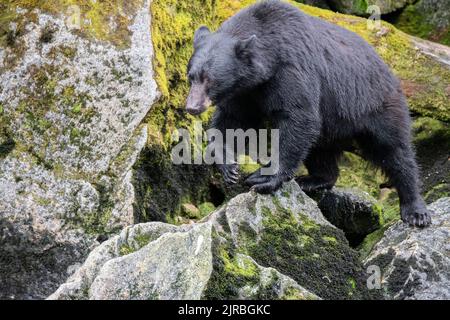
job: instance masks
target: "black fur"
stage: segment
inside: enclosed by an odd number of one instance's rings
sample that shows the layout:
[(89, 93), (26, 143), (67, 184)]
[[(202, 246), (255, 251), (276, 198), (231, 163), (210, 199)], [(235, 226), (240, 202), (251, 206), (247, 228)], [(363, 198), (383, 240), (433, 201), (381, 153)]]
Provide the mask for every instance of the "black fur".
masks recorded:
[[(189, 77), (192, 83), (199, 82), (207, 83), (206, 93), (217, 106), (212, 126), (220, 130), (240, 128), (261, 128), (265, 120), (270, 120), (273, 128), (280, 128), (280, 170), (275, 176), (263, 176), (257, 171), (246, 180), (259, 193), (271, 193), (278, 189), (282, 183), (293, 178), (301, 163), (305, 163), (310, 175), (296, 179), (304, 189), (332, 188), (339, 174), (337, 163), (339, 158), (349, 141), (357, 141), (365, 157), (383, 169), (399, 193), (402, 219), (412, 225), (425, 226), (431, 224), (431, 218), (419, 193), (418, 180), (418, 170), (411, 145), (410, 118), (407, 103), (398, 81), (371, 46), (356, 34), (333, 24), (307, 15), (289, 4), (274, 0), (260, 2), (243, 10), (228, 20), (213, 34), (203, 26), (197, 33), (195, 41), (195, 52), (189, 64)], [(235, 177), (236, 166), (220, 166), (225, 175)]]

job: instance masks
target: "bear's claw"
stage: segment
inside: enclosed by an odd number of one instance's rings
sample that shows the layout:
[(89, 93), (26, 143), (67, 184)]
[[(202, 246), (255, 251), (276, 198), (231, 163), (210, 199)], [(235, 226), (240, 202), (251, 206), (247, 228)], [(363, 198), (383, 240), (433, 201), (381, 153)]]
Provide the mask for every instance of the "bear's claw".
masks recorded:
[(257, 170), (257, 171), (250, 175), (245, 181), (245, 182), (248, 186), (252, 186), (268, 182), (271, 178), (271, 176), (267, 176), (261, 175), (261, 174), (260, 170)]
[(410, 226), (414, 226), (422, 228), (429, 226), (432, 222), (431, 215), (430, 211), (426, 209), (425, 205), (420, 205), (422, 206), (412, 206), (409, 208), (402, 208), (401, 213), (402, 221), (409, 224)]
[(283, 182), (277, 179), (273, 179), (269, 181), (264, 183), (256, 184), (251, 187), (251, 190), (261, 194), (272, 194), (278, 190), (281, 186)]
[(239, 180), (240, 176), (239, 171), (239, 166), (236, 164), (231, 164), (229, 165), (224, 165), (220, 166), (220, 170), (221, 170), (225, 183), (229, 185), (236, 184)]
[(335, 183), (332, 181), (328, 181), (322, 178), (311, 176), (301, 176), (295, 179), (296, 181), (304, 192), (310, 192), (320, 190), (328, 190), (333, 188)]

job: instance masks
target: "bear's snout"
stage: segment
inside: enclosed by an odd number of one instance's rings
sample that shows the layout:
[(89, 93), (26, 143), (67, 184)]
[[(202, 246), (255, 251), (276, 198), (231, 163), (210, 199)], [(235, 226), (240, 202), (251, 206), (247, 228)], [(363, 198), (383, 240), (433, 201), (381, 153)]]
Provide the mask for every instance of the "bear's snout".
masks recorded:
[(203, 83), (197, 84), (193, 83), (191, 87), (186, 103), (186, 111), (193, 115), (198, 115), (204, 112), (212, 104), (206, 93), (206, 85)]

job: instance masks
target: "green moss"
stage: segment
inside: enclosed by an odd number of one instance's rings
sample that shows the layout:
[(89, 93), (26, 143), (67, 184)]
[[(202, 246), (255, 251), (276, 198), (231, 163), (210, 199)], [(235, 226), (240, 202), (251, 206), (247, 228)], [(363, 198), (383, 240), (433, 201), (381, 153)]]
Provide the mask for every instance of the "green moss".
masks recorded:
[(386, 224), (381, 228), (366, 236), (366, 237), (362, 243), (358, 246), (358, 250), (360, 254), (360, 259), (362, 260), (369, 256), (369, 255), (373, 248), (383, 237), (386, 230), (391, 226), (392, 226), (393, 222), (391, 222)]
[(352, 11), (361, 15), (366, 15), (368, 6), (368, 4), (367, 0), (355, 0), (357, 1), (353, 1), (353, 6)]
[(346, 152), (343, 157), (340, 163), (340, 175), (336, 185), (339, 187), (355, 187), (364, 191), (365, 191), (377, 199), (379, 195), (379, 185), (385, 182), (386, 178), (381, 171), (374, 167), (368, 162), (356, 154)]
[[(262, 208), (264, 231), (258, 241), (250, 242), (246, 241), (246, 249), (259, 265), (273, 267), (283, 274), (288, 275), (307, 289), (323, 298), (341, 299), (369, 297), (364, 288), (365, 284), (362, 269), (358, 261), (357, 253), (348, 248), (346, 239), (341, 231), (331, 227), (318, 225), (304, 215), (300, 215), (300, 223), (291, 211), (283, 208), (279, 203), (275, 201), (276, 212), (272, 212), (267, 208)], [(355, 279), (356, 287), (349, 296), (350, 289), (347, 280), (349, 278)], [(323, 278), (329, 278), (333, 285), (331, 288)]]
[(105, 206), (107, 207), (102, 208), (97, 211), (93, 211), (88, 214), (81, 217), (73, 217), (70, 221), (70, 223), (78, 227), (80, 227), (88, 234), (97, 236), (98, 235), (105, 235), (112, 234), (119, 230), (111, 230), (108, 225), (109, 222), (112, 216), (112, 208), (109, 206)]
[(130, 254), (135, 252), (139, 250), (144, 247), (156, 238), (146, 234), (144, 234), (139, 230), (138, 230), (132, 239), (127, 239), (127, 243), (122, 244), (119, 249), (119, 254), (122, 256)]
[(323, 236), (322, 239), (332, 244), (337, 244), (337, 239), (335, 237), (327, 236)]
[(355, 280), (356, 279), (350, 278), (348, 280), (349, 289), (348, 290), (348, 296), (351, 297), (355, 294), (354, 293), (357, 289), (357, 284)]
[(296, 288), (292, 287), (286, 289), (284, 294), (281, 298), (281, 300), (315, 300), (315, 298), (311, 295), (306, 295), (302, 292)]
[(445, 197), (450, 197), (450, 184), (448, 179), (447, 182), (439, 184), (433, 187), (427, 192), (426, 193), (424, 198), (427, 203), (431, 203)]
[[(381, 171), (373, 166), (367, 161), (358, 155), (351, 153), (345, 153), (343, 158), (340, 163), (340, 176), (336, 185), (339, 187), (354, 187), (365, 191), (379, 202), (373, 205), (374, 217), (379, 220), (379, 224), (382, 225), (394, 220), (398, 220), (399, 214), (399, 205), (397, 193), (388, 189), (381, 190), (380, 186), (388, 180)], [(387, 192), (388, 196), (383, 195)]]
[(258, 268), (250, 260), (244, 259), (238, 259), (234, 250), (229, 245), (222, 243), (222, 242), (216, 232), (214, 230), (213, 237), (213, 271), (204, 294), (203, 298), (208, 300), (213, 299), (223, 300), (224, 299), (235, 299), (239, 297), (239, 290), (245, 286), (255, 284), (258, 282), (260, 277)]
[(219, 253), (222, 258), (224, 265), (224, 272), (229, 273), (234, 276), (248, 278), (253, 278), (258, 275), (258, 270), (255, 264), (251, 260), (247, 259), (240, 259), (239, 261), (235, 258), (230, 258), (228, 253), (223, 247)]
[(216, 206), (213, 203), (209, 202), (205, 202), (201, 204), (197, 207), (199, 208), (201, 217), (204, 217), (208, 215), (216, 210)]
[(379, 203), (375, 203), (372, 207), (372, 209), (375, 215), (379, 220), (379, 224), (381, 227), (384, 223), (384, 213), (383, 206)]
[(240, 170), (244, 175), (248, 175), (254, 172), (260, 168), (261, 166), (256, 162), (252, 160), (249, 156), (245, 155), (241, 155), (238, 160), (238, 162), (240, 166)]
[[(178, 217), (182, 214), (182, 203), (190, 203), (198, 207), (202, 204), (210, 202), (215, 206), (221, 205), (225, 199), (225, 186), (219, 174), (215, 171), (213, 166), (201, 165), (174, 165), (171, 160), (167, 152), (162, 145), (157, 144), (153, 144), (146, 147), (141, 154), (135, 166), (136, 173), (133, 178), (133, 182), (137, 199), (136, 204), (136, 212), (139, 222), (154, 221), (176, 222)], [(213, 208), (211, 205), (204, 205), (202, 215)]]
[(128, 255), (135, 252), (137, 250), (131, 246), (127, 244), (123, 244), (125, 245), (120, 246), (119, 250), (119, 254), (122, 256)]
[(73, 112), (71, 113), (78, 114), (80, 113), (82, 109), (82, 104), (80, 103), (78, 103), (73, 106), (71, 111)]

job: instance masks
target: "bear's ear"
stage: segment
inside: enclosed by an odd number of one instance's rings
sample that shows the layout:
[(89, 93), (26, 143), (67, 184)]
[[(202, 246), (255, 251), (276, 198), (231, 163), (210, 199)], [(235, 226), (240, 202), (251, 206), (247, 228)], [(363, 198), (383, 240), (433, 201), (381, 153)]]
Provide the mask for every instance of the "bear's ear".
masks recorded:
[(240, 40), (236, 43), (235, 50), (237, 57), (242, 59), (246, 59), (250, 58), (258, 40), (257, 36), (256, 35), (252, 35), (252, 36), (244, 40)]
[(195, 32), (194, 39), (194, 47), (198, 47), (199, 44), (201, 40), (202, 40), (211, 33), (207, 26), (202, 26)]

